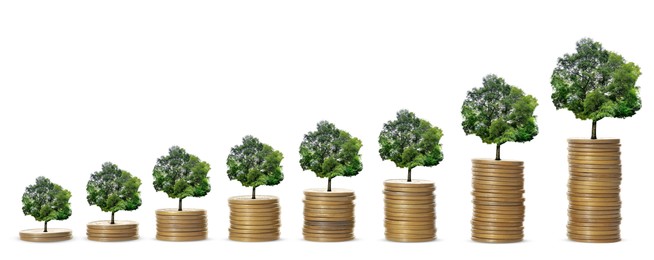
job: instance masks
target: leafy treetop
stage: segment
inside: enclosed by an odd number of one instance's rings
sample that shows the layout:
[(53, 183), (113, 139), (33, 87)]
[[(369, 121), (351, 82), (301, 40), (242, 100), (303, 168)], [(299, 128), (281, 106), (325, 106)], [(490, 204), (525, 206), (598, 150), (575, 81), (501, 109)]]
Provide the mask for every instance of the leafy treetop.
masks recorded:
[(156, 191), (164, 191), (171, 198), (179, 198), (179, 204), (178, 210), (182, 212), (182, 199), (189, 197), (202, 197), (206, 195), (210, 192), (211, 188), (209, 181), (208, 173), (210, 169), (210, 165), (206, 162), (200, 160), (197, 156), (187, 153), (184, 149), (177, 146), (174, 146), (169, 149), (169, 154), (159, 158), (153, 170), (153, 176), (154, 178), (153, 185)]
[(32, 216), (36, 221), (44, 221), (44, 232), (47, 232), (47, 222), (54, 220), (64, 220), (68, 218), (72, 215), (72, 212), (69, 201), (71, 197), (70, 191), (63, 189), (60, 185), (53, 183), (47, 178), (41, 176), (36, 179), (36, 183), (27, 187), (22, 197), (22, 209), (24, 214)]
[(97, 205), (103, 212), (111, 212), (111, 224), (115, 224), (114, 219), (115, 212), (123, 210), (130, 211), (138, 209), (142, 202), (140, 196), (139, 188), (141, 184), (141, 180), (137, 177), (133, 176), (128, 172), (119, 168), (118, 166), (110, 162), (107, 162), (102, 165), (101, 171), (95, 172), (91, 175), (90, 179), (87, 184), (87, 200), (90, 205)]
[(411, 169), (418, 166), (425, 166), (429, 167), (437, 165), (443, 160), (443, 156), (440, 141), (443, 135), (442, 130), (436, 126), (432, 126), (428, 121), (416, 117), (415, 114), (407, 110), (400, 110), (397, 114), (397, 118), (384, 124), (378, 140), (380, 145), (379, 154), (383, 160), (392, 160), (398, 168), (408, 168), (408, 176), (407, 181), (411, 183)]
[(284, 176), (282, 172), (282, 168), (280, 164), (283, 158), (282, 153), (274, 149), (270, 146), (261, 142), (255, 137), (249, 135), (244, 137), (241, 144), (233, 147), (227, 159), (227, 164), (228, 168), (227, 173), (230, 180), (238, 180), (244, 187), (252, 187), (252, 199), (256, 199), (255, 192), (256, 188), (262, 185), (273, 186), (278, 184), (283, 180)]

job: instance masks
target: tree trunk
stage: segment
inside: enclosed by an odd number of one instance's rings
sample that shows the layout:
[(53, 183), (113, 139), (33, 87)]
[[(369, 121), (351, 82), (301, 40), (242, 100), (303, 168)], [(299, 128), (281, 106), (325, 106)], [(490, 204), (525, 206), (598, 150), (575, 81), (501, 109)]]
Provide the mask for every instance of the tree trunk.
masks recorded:
[(327, 191), (330, 192), (332, 191), (331, 186), (331, 184), (332, 178), (328, 178), (328, 184)]
[(179, 202), (178, 211), (182, 211), (182, 198), (179, 198)]
[(591, 139), (597, 139), (596, 132), (597, 122), (598, 121), (594, 120), (592, 122), (592, 132)]
[(408, 168), (408, 173), (407, 182), (412, 182), (411, 173), (412, 168)]
[(115, 212), (112, 212), (111, 215), (111, 220), (110, 224), (115, 224), (114, 218)]
[(496, 155), (495, 160), (499, 161), (500, 159), (501, 161), (500, 154), (500, 148), (501, 144), (496, 144)]
[(256, 199), (255, 193), (256, 187), (253, 187), (252, 190), (252, 195), (251, 199)]
[(44, 224), (44, 231), (42, 232), (48, 232), (47, 227), (48, 221), (45, 221)]

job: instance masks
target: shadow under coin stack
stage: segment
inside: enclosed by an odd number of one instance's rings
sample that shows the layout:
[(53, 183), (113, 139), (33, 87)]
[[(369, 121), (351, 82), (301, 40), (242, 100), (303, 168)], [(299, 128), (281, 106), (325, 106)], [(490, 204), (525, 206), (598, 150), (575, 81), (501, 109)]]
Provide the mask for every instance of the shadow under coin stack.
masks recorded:
[(134, 221), (114, 221), (114, 224), (110, 224), (111, 221), (103, 220), (101, 221), (97, 221), (91, 222), (87, 224), (87, 235), (89, 240), (103, 242), (114, 242), (135, 240), (139, 238), (138, 231), (138, 223)]
[(21, 240), (25, 241), (34, 242), (55, 242), (69, 240), (72, 238), (72, 231), (69, 229), (56, 228), (48, 229), (48, 232), (43, 232), (43, 229), (32, 229), (24, 230), (20, 231), (19, 235)]
[(252, 200), (250, 196), (238, 196), (229, 198), (230, 214), (230, 218), (229, 239), (237, 241), (248, 242), (258, 242), (278, 240), (280, 236), (280, 208), (278, 198), (274, 196), (261, 196), (261, 195)]
[(330, 192), (320, 189), (308, 189), (304, 191), (305, 196), (304, 205), (304, 216), (305, 220), (304, 224), (303, 233), (305, 240), (320, 242), (337, 242), (353, 240), (354, 236), (353, 230), (354, 226), (354, 200), (355, 198), (354, 191), (343, 189), (334, 189)]
[(183, 209), (183, 211), (179, 211), (171, 208), (172, 209), (162, 209), (156, 210), (157, 226), (157, 233), (156, 237), (158, 240), (169, 241), (194, 241), (206, 239), (208, 234), (207, 225), (206, 211), (202, 209)]
[(568, 158), (570, 174), (568, 188), (569, 208), (568, 212), (569, 218), (567, 235), (570, 240), (581, 242), (603, 243), (620, 241), (621, 206), (620, 193), (621, 176), (620, 139), (568, 139), (568, 146), (569, 154)]
[(474, 241), (491, 243), (506, 243), (522, 241), (524, 236), (523, 229), (523, 225), (525, 209), (523, 196), (524, 190), (523, 161), (516, 161), (472, 159), (473, 185), (473, 194), (474, 213), (472, 224), (472, 238)]
[(385, 235), (387, 240), (398, 242), (422, 242), (431, 241), (436, 238), (435, 216), (435, 198), (434, 194), (435, 188), (434, 182), (425, 180), (413, 180), (410, 183), (405, 180), (386, 180), (384, 184), (385, 206), (385, 226), (386, 230)]

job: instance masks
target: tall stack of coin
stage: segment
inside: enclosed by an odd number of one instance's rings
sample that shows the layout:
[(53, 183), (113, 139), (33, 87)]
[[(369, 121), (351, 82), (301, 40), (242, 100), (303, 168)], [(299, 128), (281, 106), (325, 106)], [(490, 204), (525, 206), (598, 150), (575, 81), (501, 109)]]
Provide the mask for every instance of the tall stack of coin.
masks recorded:
[(431, 241), (436, 238), (435, 216), (435, 198), (434, 194), (435, 188), (434, 182), (425, 180), (412, 180), (410, 183), (405, 180), (386, 180), (384, 184), (385, 206), (385, 226), (386, 230), (385, 235), (387, 240), (399, 242), (422, 242)]
[(72, 232), (70, 229), (52, 228), (47, 230), (49, 232), (43, 232), (43, 229), (33, 229), (23, 230), (19, 232), (19, 236), (21, 240), (25, 241), (34, 242), (55, 242), (69, 240), (72, 238)]
[(569, 209), (568, 234), (569, 239), (581, 242), (592, 242), (599, 243), (620, 241), (620, 228), (621, 218), (620, 211), (621, 205), (620, 194), (621, 174), (620, 139), (568, 139), (568, 146), (569, 156), (568, 156), (570, 176), (568, 186)]
[(237, 241), (250, 242), (258, 242), (278, 240), (280, 236), (280, 208), (278, 198), (274, 196), (264, 196), (260, 195), (253, 199), (249, 196), (238, 196), (229, 198), (230, 218), (229, 239)]
[(138, 223), (133, 221), (117, 221), (116, 220), (114, 224), (110, 224), (110, 221), (105, 220), (103, 221), (97, 221), (91, 222), (87, 224), (87, 235), (89, 240), (104, 242), (113, 242), (135, 240), (139, 238), (138, 231)]
[(158, 240), (171, 241), (193, 241), (206, 239), (208, 234), (206, 210), (200, 209), (183, 209), (183, 211), (178, 211), (178, 209), (161, 209), (156, 210), (157, 224), (157, 233), (156, 237)]
[(304, 224), (303, 233), (305, 240), (321, 242), (337, 242), (346, 241), (354, 239), (354, 235), (353, 231), (354, 225), (354, 202), (355, 196), (353, 191), (344, 189), (333, 189), (330, 193), (323, 189), (309, 189), (304, 191), (305, 196), (304, 205), (304, 216), (305, 220)]
[(473, 184), (473, 194), (474, 213), (472, 224), (472, 238), (474, 241), (491, 243), (505, 243), (522, 241), (524, 236), (523, 231), (523, 225), (525, 208), (523, 195), (524, 191), (523, 161), (517, 161), (474, 159), (472, 160)]

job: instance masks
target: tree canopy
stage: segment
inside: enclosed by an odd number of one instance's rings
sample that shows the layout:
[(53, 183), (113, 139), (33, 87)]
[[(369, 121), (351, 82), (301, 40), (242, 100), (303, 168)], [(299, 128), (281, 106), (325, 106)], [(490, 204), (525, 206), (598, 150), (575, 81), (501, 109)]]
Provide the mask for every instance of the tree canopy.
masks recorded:
[(639, 96), (639, 88), (635, 83), (641, 74), (640, 69), (636, 64), (626, 61), (621, 55), (604, 49), (600, 43), (585, 37), (576, 43), (576, 53), (566, 54), (558, 59), (557, 65), (552, 74), (551, 81), (553, 92), (551, 96), (556, 109), (566, 109), (573, 112), (576, 118), (584, 120), (592, 120), (592, 129), (591, 138), (596, 139), (596, 122), (606, 117), (623, 118), (633, 116), (641, 107), (641, 100)]
[(200, 160), (197, 156), (188, 153), (183, 149), (178, 146), (174, 146), (169, 149), (169, 154), (159, 158), (153, 170), (153, 176), (154, 178), (153, 185), (156, 191), (162, 191), (168, 194), (170, 198), (179, 198), (179, 210), (182, 211), (182, 199), (189, 197), (202, 197), (206, 195), (210, 192), (211, 188), (209, 181), (208, 173), (210, 169), (210, 165), (206, 162)]
[(44, 221), (44, 232), (47, 232), (47, 222), (54, 220), (64, 220), (69, 218), (72, 214), (71, 206), (69, 201), (71, 197), (70, 191), (63, 189), (60, 185), (53, 183), (47, 178), (41, 176), (36, 179), (36, 183), (27, 187), (22, 197), (22, 209), (24, 214), (34, 217), (35, 220), (40, 221)]
[(302, 142), (300, 146), (300, 164), (303, 170), (312, 170), (319, 178), (328, 178), (328, 191), (331, 191), (331, 179), (340, 176), (344, 176), (349, 177), (357, 175), (363, 168), (360, 157), (359, 151), (362, 145), (361, 141), (357, 138), (353, 137), (348, 133), (335, 127), (335, 125), (326, 121), (322, 121), (317, 124), (317, 130), (305, 134)]
[(379, 152), (382, 160), (389, 160), (395, 163), (396, 166), (402, 168), (408, 168), (408, 176), (407, 181), (411, 183), (411, 169), (418, 166), (425, 166), (429, 167), (437, 165), (443, 160), (443, 155), (441, 147), (440, 140), (443, 135), (442, 130), (423, 119), (416, 117), (415, 114), (407, 110), (401, 110), (397, 112), (397, 119), (386, 122), (378, 138), (380, 147)]
[(255, 193), (255, 189), (259, 186), (263, 185), (272, 186), (279, 184), (283, 180), (284, 176), (282, 172), (282, 168), (280, 164), (283, 158), (282, 153), (274, 149), (270, 146), (261, 142), (255, 137), (249, 135), (244, 137), (241, 144), (233, 147), (227, 159), (227, 164), (228, 168), (227, 173), (230, 180), (238, 180), (244, 187), (252, 187), (252, 199), (256, 198)]
[(474, 134), (481, 138), (484, 143), (492, 144), (496, 144), (496, 160), (500, 160), (500, 145), (509, 142), (526, 142), (532, 140), (538, 133), (538, 128), (536, 122), (536, 117), (533, 113), (538, 104), (536, 99), (530, 95), (526, 95), (522, 90), (517, 87), (509, 85), (505, 80), (495, 75), (488, 75), (483, 80), (483, 87), (470, 89), (462, 106), (462, 113), (463, 119), (462, 126), (466, 135)]
[(104, 212), (111, 212), (111, 224), (114, 224), (114, 216), (115, 212), (123, 210), (130, 211), (138, 209), (142, 202), (140, 196), (139, 188), (141, 184), (141, 180), (137, 177), (133, 176), (128, 172), (119, 168), (118, 166), (110, 162), (107, 162), (102, 165), (101, 171), (94, 172), (91, 176), (86, 188), (87, 192), (87, 200), (90, 205), (96, 205)]

